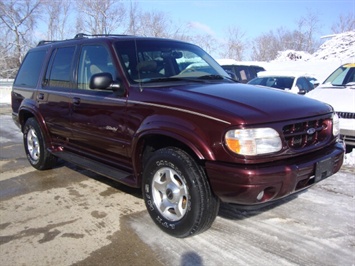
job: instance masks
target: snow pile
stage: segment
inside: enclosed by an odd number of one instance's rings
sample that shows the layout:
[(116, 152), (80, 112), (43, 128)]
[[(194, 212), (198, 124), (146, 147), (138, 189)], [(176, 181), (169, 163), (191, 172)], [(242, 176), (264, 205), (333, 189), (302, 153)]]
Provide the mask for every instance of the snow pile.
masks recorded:
[(345, 166), (354, 167), (355, 167), (355, 149), (353, 149), (351, 153), (349, 153), (345, 154), (344, 159), (343, 165)]
[(340, 61), (342, 65), (342, 63), (355, 62), (355, 31), (348, 32), (326, 36), (323, 38), (331, 38), (322, 44), (319, 48), (314, 54), (310, 54), (306, 52), (302, 51), (288, 50), (283, 51), (279, 51), (277, 58), (273, 62), (299, 61), (330, 61)]
[(352, 31), (325, 37), (330, 38), (330, 39), (323, 43), (313, 55), (303, 51), (296, 51), (292, 50), (280, 51), (277, 58), (275, 60), (268, 62), (259, 62), (259, 65), (263, 66), (266, 70), (277, 71), (282, 71), (286, 69), (289, 71), (300, 72), (306, 72), (316, 78), (319, 82), (323, 82), (332, 72), (342, 64), (355, 62), (355, 31)]
[(10, 104), (11, 102), (11, 87), (5, 87), (7, 88), (0, 87), (0, 103), (6, 104)]
[(313, 60), (331, 60), (335, 59), (348, 60), (354, 62), (355, 56), (355, 31), (347, 32), (330, 36), (325, 37), (333, 37), (327, 41), (321, 46), (317, 52), (313, 54)]
[(302, 51), (288, 50), (284, 50), (286, 51), (279, 51), (278, 54), (277, 58), (273, 61), (279, 62), (290, 61), (300, 61), (298, 60), (306, 61), (312, 58), (312, 55), (306, 52)]

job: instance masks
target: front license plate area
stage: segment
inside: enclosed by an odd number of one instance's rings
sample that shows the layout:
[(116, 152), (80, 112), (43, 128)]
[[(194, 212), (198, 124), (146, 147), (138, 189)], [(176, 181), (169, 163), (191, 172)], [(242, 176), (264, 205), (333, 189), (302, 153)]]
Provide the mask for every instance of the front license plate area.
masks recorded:
[(322, 161), (320, 161), (316, 163), (315, 178), (315, 182), (317, 182), (333, 174), (333, 158), (330, 157)]

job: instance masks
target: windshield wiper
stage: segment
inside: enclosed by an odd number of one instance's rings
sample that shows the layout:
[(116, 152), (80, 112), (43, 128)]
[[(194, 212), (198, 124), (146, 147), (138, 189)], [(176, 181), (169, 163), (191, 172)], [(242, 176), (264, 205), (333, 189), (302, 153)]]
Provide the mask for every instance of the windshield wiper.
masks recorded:
[(211, 75), (206, 75), (198, 77), (199, 79), (212, 80), (221, 80), (225, 78), (224, 76), (215, 74), (209, 74)]
[(355, 82), (351, 81), (353, 82), (350, 82), (346, 84), (345, 83), (345, 87), (351, 87), (349, 88), (354, 89), (355, 87)]
[(157, 78), (146, 78), (141, 80), (141, 83), (146, 83), (163, 82), (167, 82), (182, 81), (195, 82), (200, 83), (204, 82), (204, 81), (194, 78), (176, 77), (161, 77)]
[(206, 75), (198, 77), (199, 79), (208, 80), (225, 80), (236, 83), (240, 83), (240, 82), (235, 80), (230, 77), (216, 74), (209, 74), (211, 75)]
[(168, 77), (147, 78), (140, 80), (141, 83), (145, 83), (164, 82), (178, 82), (176, 81), (182, 82), (180, 81), (186, 82), (205, 83), (209, 80), (226, 80), (234, 82), (234, 80), (230, 78), (215, 74), (210, 74), (212, 75), (206, 75), (194, 77), (180, 77), (176, 76)]

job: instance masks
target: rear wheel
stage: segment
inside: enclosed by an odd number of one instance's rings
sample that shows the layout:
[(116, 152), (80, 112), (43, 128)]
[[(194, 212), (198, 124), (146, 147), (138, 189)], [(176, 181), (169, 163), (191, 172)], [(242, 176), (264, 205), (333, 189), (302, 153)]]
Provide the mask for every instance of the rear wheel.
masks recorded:
[(37, 122), (34, 118), (29, 118), (26, 122), (24, 127), (23, 136), (25, 152), (28, 160), (33, 167), (39, 170), (43, 170), (52, 168), (55, 164), (57, 159), (47, 149), (42, 132)]
[(177, 237), (185, 237), (200, 233), (208, 229), (212, 224), (217, 214), (219, 205), (219, 200), (212, 192), (203, 170), (195, 161), (192, 157), (182, 150), (172, 147), (161, 149), (155, 152), (146, 163), (143, 175), (143, 192), (145, 203), (149, 213), (153, 220), (162, 230), (171, 235)]

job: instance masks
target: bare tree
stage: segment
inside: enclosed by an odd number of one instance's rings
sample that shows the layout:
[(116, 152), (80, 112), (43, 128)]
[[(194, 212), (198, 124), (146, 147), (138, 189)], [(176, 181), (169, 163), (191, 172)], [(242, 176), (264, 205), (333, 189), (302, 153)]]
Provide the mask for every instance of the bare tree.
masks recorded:
[(142, 17), (143, 12), (142, 11), (139, 6), (137, 2), (132, 2), (131, 0), (128, 10), (127, 21), (128, 19), (126, 30), (125, 28), (124, 33), (128, 34), (137, 35), (141, 35), (144, 31), (143, 26), (144, 28)]
[(51, 0), (43, 0), (46, 16), (42, 19), (46, 22), (47, 28), (47, 37), (49, 40), (60, 39), (64, 39), (70, 35), (74, 34), (67, 25), (72, 5), (72, 1), (68, 0), (55, 1)]
[(19, 65), (18, 64), (18, 60), (14, 55), (10, 48), (11, 48), (11, 45), (10, 45), (4, 41), (0, 45), (0, 52), (2, 56), (0, 58), (0, 78), (13, 78), (16, 74)]
[(355, 31), (355, 17), (354, 13), (349, 13), (346, 15), (340, 15), (339, 18), (336, 23), (335, 22), (331, 28), (332, 32), (336, 34), (345, 32), (350, 31)]
[(237, 27), (229, 27), (228, 30), (227, 35), (228, 33), (228, 39), (225, 45), (224, 52), (219, 53), (223, 56), (221, 57), (234, 59), (239, 61), (243, 60), (245, 49), (246, 51), (246, 41), (244, 40), (245, 36), (245, 32), (243, 32)]
[(215, 55), (219, 48), (219, 45), (217, 40), (210, 34), (197, 34), (197, 35), (190, 36), (190, 39), (188, 40), (204, 49), (207, 53)]
[(116, 29), (120, 27), (125, 15), (125, 9), (123, 5), (120, 1), (114, 0), (82, 0), (76, 2), (79, 20), (83, 20), (79, 24), (83, 23), (83, 27), (87, 30), (84, 31), (93, 34), (106, 34), (113, 33)]
[(160, 12), (145, 12), (141, 13), (141, 25), (145, 26), (140, 28), (140, 35), (146, 36), (159, 37), (167, 37), (166, 25), (170, 22), (168, 18), (164, 13)]
[(39, 10), (41, 6), (41, 0), (13, 0), (9, 1), (0, 1), (0, 17), (2, 34), (3, 39), (3, 43), (2, 47), (5, 53), (1, 55), (7, 59), (8, 67), (14, 65), (11, 62), (15, 61), (15, 65), (17, 68), (21, 64), (23, 56), (31, 44), (31, 38), (35, 25), (38, 20)]
[(281, 28), (277, 29), (275, 32), (271, 31), (258, 37), (254, 39), (253, 44), (252, 50), (253, 50), (252, 56), (252, 60), (256, 60), (269, 61), (275, 59), (280, 51), (290, 50), (303, 51), (310, 53), (314, 53), (320, 44), (320, 39), (319, 41), (315, 40), (315, 35), (319, 30), (319, 20), (316, 14), (309, 13), (304, 17), (300, 18), (297, 23), (297, 29), (292, 31)]
[(169, 16), (162, 12), (154, 12), (149, 11), (143, 12), (140, 8), (137, 2), (131, 3), (130, 1), (130, 5), (127, 18), (127, 28), (124, 33), (136, 35), (157, 37), (168, 38), (172, 38), (182, 40), (189, 40), (190, 38), (186, 33), (186, 27), (183, 27), (181, 23), (175, 23), (171, 20)]
[[(281, 49), (279, 40), (278, 39), (276, 34), (272, 31), (268, 32), (270, 33), (265, 33), (258, 37), (253, 40), (251, 59), (253, 60), (260, 61), (269, 61), (275, 59), (277, 55), (277, 52)], [(279, 29), (279, 33), (282, 32), (282, 29)]]
[(313, 54), (318, 47), (320, 43), (315, 40), (315, 36), (319, 31), (319, 20), (318, 15), (314, 14), (316, 13), (309, 12), (305, 16), (301, 17), (297, 22), (298, 28), (293, 37), (294, 39), (295, 44), (295, 48), (293, 49), (300, 51), (305, 51)]

